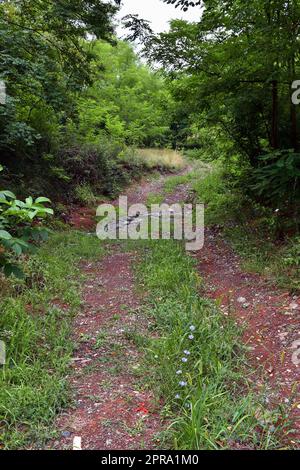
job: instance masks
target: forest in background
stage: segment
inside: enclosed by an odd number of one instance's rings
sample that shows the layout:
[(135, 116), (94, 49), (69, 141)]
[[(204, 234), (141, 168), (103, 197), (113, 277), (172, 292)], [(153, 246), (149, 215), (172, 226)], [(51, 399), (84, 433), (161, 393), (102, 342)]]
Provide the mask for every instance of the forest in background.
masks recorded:
[[(299, 174), (299, 107), (292, 103), (293, 83), (299, 75), (299, 1), (293, 0), (224, 1), (191, 2), (183, 0), (165, 1), (183, 9), (202, 5), (203, 13), (198, 23), (190, 23), (180, 20), (173, 21), (169, 32), (155, 35), (147, 22), (134, 16), (125, 18), (129, 39), (141, 41), (144, 54), (152, 68), (142, 63), (130, 45), (114, 37), (114, 16), (121, 2), (58, 1), (3, 1), (0, 6), (1, 53), (0, 76), (7, 88), (7, 104), (0, 107), (0, 138), (1, 164), (8, 170), (1, 175), (11, 180), (25, 194), (29, 183), (34, 193), (58, 191), (59, 187), (73, 199), (76, 187), (96, 183), (95, 192), (112, 194), (131, 165), (121, 168), (118, 156), (133, 147), (166, 147), (187, 149), (188, 156), (213, 160), (223, 159), (229, 166), (234, 177), (240, 180), (246, 193), (282, 211), (283, 215), (293, 218), (294, 228), (298, 228)], [(39, 169), (43, 168), (44, 183), (39, 182)]]
[(164, 146), (168, 142), (171, 97), (161, 77), (142, 64), (129, 44), (117, 40), (113, 34), (113, 15), (116, 11), (116, 7), (100, 2), (30, 2), (2, 2), (0, 6), (1, 56), (0, 76), (6, 85), (6, 105), (0, 108), (1, 131), (0, 136), (1, 163), (6, 169), (2, 176), (12, 183), (20, 195), (27, 195), (29, 186), (32, 194), (45, 193), (50, 197), (68, 194), (70, 200), (80, 200), (80, 196), (93, 191), (99, 194), (113, 194), (117, 188), (128, 180), (127, 176), (139, 171), (136, 166), (122, 164), (118, 158), (128, 148), (135, 146)]

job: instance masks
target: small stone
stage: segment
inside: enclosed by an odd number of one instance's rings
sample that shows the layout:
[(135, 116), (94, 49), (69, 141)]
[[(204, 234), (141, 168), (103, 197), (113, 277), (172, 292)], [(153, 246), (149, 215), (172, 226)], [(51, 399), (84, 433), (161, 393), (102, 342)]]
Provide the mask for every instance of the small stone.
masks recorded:
[(238, 303), (245, 304), (246, 302), (246, 298), (242, 297), (239, 297), (237, 300)]
[(250, 303), (247, 303), (247, 302), (243, 304), (243, 308), (246, 309), (248, 309), (250, 307)]
[(67, 438), (71, 436), (71, 433), (68, 431), (64, 431), (61, 433), (62, 437)]
[(289, 305), (289, 309), (292, 310), (296, 310), (300, 307), (299, 306), (297, 303), (293, 302)]

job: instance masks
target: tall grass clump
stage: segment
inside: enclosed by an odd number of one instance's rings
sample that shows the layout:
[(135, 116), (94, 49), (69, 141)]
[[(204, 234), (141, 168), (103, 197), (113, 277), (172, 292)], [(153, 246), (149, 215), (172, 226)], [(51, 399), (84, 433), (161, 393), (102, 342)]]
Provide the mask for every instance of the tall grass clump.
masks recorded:
[(174, 150), (168, 149), (146, 148), (137, 149), (132, 153), (131, 158), (132, 160), (145, 166), (149, 170), (157, 169), (158, 170), (178, 170), (183, 169), (186, 165), (183, 155), (179, 152)]
[(157, 385), (157, 393), (165, 401), (165, 411), (172, 421), (165, 435), (169, 440), (167, 445), (171, 445), (176, 449), (224, 449), (242, 445), (253, 448), (266, 448), (275, 445), (275, 424), (278, 418), (277, 412), (270, 413), (254, 397), (248, 382), (243, 348), (240, 341), (240, 331), (232, 319), (223, 314), (215, 303), (201, 297), (198, 292), (201, 285), (201, 280), (195, 269), (193, 259), (185, 254), (181, 246), (173, 241), (160, 241), (150, 243), (146, 251), (147, 254), (139, 269), (145, 287), (150, 293), (151, 306), (150, 310), (156, 332), (148, 350), (148, 370), (153, 370), (152, 378)]

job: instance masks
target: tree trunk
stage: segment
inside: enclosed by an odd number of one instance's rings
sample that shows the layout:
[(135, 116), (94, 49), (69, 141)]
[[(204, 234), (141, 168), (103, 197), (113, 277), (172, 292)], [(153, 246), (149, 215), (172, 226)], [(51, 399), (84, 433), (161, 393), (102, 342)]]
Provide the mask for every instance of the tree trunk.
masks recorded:
[(278, 127), (278, 84), (277, 80), (273, 80), (272, 83), (272, 122), (271, 141), (271, 145), (274, 149), (278, 149), (279, 148)]
[(296, 153), (299, 149), (298, 139), (297, 130), (297, 116), (296, 107), (291, 101), (291, 146), (295, 151)]
[(290, 92), (291, 96), (290, 97), (290, 126), (291, 132), (290, 130), (291, 138), (291, 147), (297, 152), (299, 148), (298, 142), (297, 121), (297, 115), (296, 106), (292, 101), (292, 83), (295, 78), (295, 60), (294, 56), (293, 56), (290, 63), (290, 79), (291, 77)]

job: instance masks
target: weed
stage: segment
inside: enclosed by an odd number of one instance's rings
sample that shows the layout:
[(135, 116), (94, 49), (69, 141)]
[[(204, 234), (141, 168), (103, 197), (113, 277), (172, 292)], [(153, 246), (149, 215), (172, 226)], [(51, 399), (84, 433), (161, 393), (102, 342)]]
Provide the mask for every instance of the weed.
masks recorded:
[(96, 197), (93, 192), (93, 190), (89, 184), (85, 183), (82, 184), (78, 185), (77, 185), (74, 190), (75, 198), (82, 204), (87, 205), (91, 205), (96, 203)]
[(280, 217), (280, 212), (275, 212), (270, 208), (262, 206), (243, 194), (238, 187), (234, 186), (227, 178), (221, 166), (215, 166), (210, 173), (206, 175), (204, 179), (199, 178), (192, 181), (192, 187), (195, 194), (196, 201), (205, 203), (205, 221), (208, 226), (216, 225), (222, 228), (226, 238), (237, 252), (241, 255), (244, 267), (247, 271), (260, 273), (276, 281), (279, 286), (296, 291), (300, 289), (299, 276), (299, 240), (296, 235), (282, 240), (282, 221)]
[(97, 334), (96, 341), (93, 347), (94, 349), (98, 349), (104, 346), (105, 343), (107, 339), (107, 333), (104, 331), (102, 331)]

